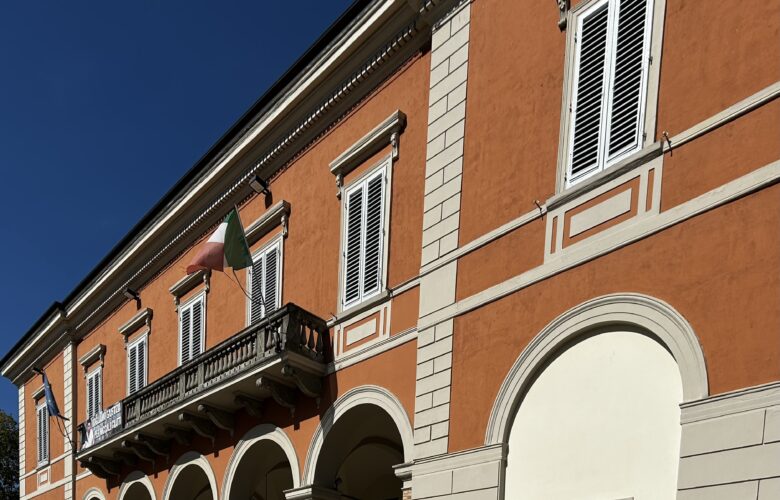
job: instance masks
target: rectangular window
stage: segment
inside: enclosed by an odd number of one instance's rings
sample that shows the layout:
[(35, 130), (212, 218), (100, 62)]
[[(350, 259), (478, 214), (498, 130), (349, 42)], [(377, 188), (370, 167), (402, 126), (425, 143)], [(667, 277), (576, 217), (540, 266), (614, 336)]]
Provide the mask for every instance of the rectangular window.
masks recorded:
[(145, 386), (147, 382), (147, 338), (145, 335), (128, 345), (127, 349), (128, 363), (128, 394), (132, 394)]
[(281, 306), (282, 246), (282, 241), (279, 239), (268, 245), (253, 255), (253, 266), (248, 269), (247, 280), (247, 292), (251, 298), (248, 302), (248, 324), (254, 324)]
[(47, 464), (49, 460), (49, 416), (45, 401), (36, 407), (37, 425), (37, 461), (39, 466)]
[(387, 167), (383, 166), (346, 190), (344, 210), (343, 273), (343, 283), (342, 306), (346, 308), (379, 293), (384, 287), (383, 262), (383, 251), (385, 243), (385, 230), (386, 216), (385, 212), (387, 173)]
[(88, 374), (86, 378), (87, 384), (87, 398), (86, 402), (87, 418), (91, 418), (99, 412), (102, 408), (102, 367), (98, 367)]
[(644, 139), (644, 121), (650, 45), (652, 0), (599, 0), (576, 16), (576, 30), (574, 38), (575, 48), (573, 79), (570, 107), (568, 168), (566, 174), (566, 185), (570, 186), (609, 167), (640, 148)]
[(184, 364), (201, 354), (204, 349), (205, 325), (205, 292), (199, 295), (185, 304), (179, 307), (180, 348), (179, 353), (180, 364)]

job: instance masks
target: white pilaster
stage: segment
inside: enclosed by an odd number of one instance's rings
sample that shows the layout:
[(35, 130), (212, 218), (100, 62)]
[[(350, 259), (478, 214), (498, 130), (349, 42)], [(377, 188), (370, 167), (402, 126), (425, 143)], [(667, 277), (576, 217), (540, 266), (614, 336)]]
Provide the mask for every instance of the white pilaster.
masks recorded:
[[(427, 266), (458, 248), (465, 125), (469, 30), (470, 24), (470, 1), (462, 1), (433, 28), (431, 56), (427, 152), (424, 208), (422, 266)], [(453, 319), (418, 332), (416, 399), (414, 423), (415, 458), (423, 458), (447, 453), (449, 429)], [(420, 319), (454, 303), (457, 271), (457, 260), (423, 276), (420, 285)]]
[(26, 471), (26, 450), (25, 445), (26, 441), (25, 404), (25, 389), (23, 384), (22, 386), (18, 388), (18, 421), (19, 443), (19, 493), (22, 498), (25, 494), (25, 480), (23, 478)]
[(66, 480), (64, 488), (64, 496), (65, 500), (72, 500), (74, 497), (74, 473), (74, 451), (73, 446), (75, 443), (74, 403), (75, 375), (75, 351), (73, 342), (69, 342), (63, 352), (64, 395), (63, 398), (63, 416), (68, 419), (65, 423), (66, 434), (63, 436), (64, 444), (64, 452), (68, 455), (64, 460), (64, 475)]

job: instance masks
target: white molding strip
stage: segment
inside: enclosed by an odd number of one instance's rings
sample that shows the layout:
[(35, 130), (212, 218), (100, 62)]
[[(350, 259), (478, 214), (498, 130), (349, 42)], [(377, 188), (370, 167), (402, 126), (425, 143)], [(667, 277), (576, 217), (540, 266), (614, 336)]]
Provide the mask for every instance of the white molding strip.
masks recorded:
[(737, 413), (746, 412), (771, 406), (780, 405), (780, 381), (738, 390), (688, 402), (681, 404), (681, 423), (685, 424), (703, 420), (707, 420)]
[(291, 209), (290, 203), (285, 200), (281, 200), (266, 210), (266, 212), (248, 226), (245, 232), (245, 234), (248, 245), (252, 245), (275, 228), (280, 225), (282, 226), (282, 236), (286, 237), (288, 233), (288, 226), (287, 222)]
[(410, 329), (400, 332), (385, 339), (370, 345), (362, 349), (358, 349), (342, 356), (338, 360), (327, 365), (326, 374), (331, 374), (337, 371), (348, 367), (378, 355), (395, 348), (401, 345), (416, 339), (418, 331), (415, 327)]
[(778, 81), (743, 100), (680, 133), (671, 138), (668, 143), (664, 143), (664, 152), (675, 149), (719, 127), (724, 125), (777, 98), (780, 97), (780, 81)]
[(780, 181), (780, 159), (660, 214), (642, 219), (622, 229), (595, 240), (590, 244), (550, 260), (545, 264), (516, 276), (457, 302), (420, 319), (418, 329), (423, 330), (468, 312), (565, 271), (680, 223), (707, 211), (713, 209)]
[[(280, 97), (269, 106), (269, 110), (226, 151), (214, 161), (209, 171), (205, 174), (122, 253), (84, 290), (67, 307), (67, 317), (75, 317), (92, 297), (122, 268), (151, 241), (160, 238), (166, 227), (197, 199), (228, 169), (232, 167), (240, 156), (277, 124), (287, 111), (304, 99), (311, 90), (321, 84), (327, 73), (335, 71), (373, 32), (381, 30), (386, 20), (406, 2), (402, 0), (387, 0), (383, 2), (378, 1), (363, 13), (351, 26), (348, 32), (336, 39)], [(418, 18), (397, 33), (353, 74), (336, 86), (330, 97), (323, 100), (297, 127), (293, 126), (287, 136), (254, 163), (243, 175), (139, 268), (104, 300), (89, 308), (89, 312), (76, 326), (77, 330), (89, 321), (120, 293), (122, 288), (142, 274), (183, 238), (187, 236), (262, 168), (266, 167), (330, 110), (343, 100), (381, 66), (419, 34)], [(29, 350), (58, 325), (66, 314), (60, 314), (44, 326), (4, 367), (2, 374), (7, 377)], [(444, 0), (428, 0), (415, 16), (425, 16)], [(37, 357), (45, 355), (46, 350)]]

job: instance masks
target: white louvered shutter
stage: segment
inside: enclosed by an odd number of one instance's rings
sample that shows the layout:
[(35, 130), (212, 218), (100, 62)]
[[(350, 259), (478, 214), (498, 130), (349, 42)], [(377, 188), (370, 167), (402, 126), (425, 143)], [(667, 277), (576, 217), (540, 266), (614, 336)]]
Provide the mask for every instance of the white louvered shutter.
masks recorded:
[(609, 3), (605, 3), (593, 11), (582, 16), (577, 37), (576, 81), (573, 94), (572, 111), (573, 115), (572, 130), (572, 140), (569, 178), (570, 182), (599, 168), (603, 117), (605, 113), (606, 89), (606, 72), (608, 41)]
[(43, 424), (42, 420), (41, 407), (38, 407), (36, 411), (37, 421), (38, 436), (37, 443), (37, 459), (38, 463), (42, 462), (43, 453), (42, 449), (43, 439)]
[(91, 418), (94, 414), (94, 387), (93, 383), (94, 375), (92, 375), (87, 378), (87, 418)]
[(101, 407), (102, 402), (101, 400), (102, 372), (100, 368), (98, 368), (88, 375), (87, 382), (87, 417), (91, 418), (98, 412)]
[(49, 426), (48, 410), (45, 404), (37, 408), (38, 426), (38, 462), (43, 463), (48, 461), (48, 445), (49, 433), (48, 424)]
[(191, 307), (181, 308), (180, 317), (180, 327), (181, 331), (180, 340), (180, 356), (181, 364), (184, 364), (190, 360), (190, 354), (192, 323), (192, 312)]
[(202, 298), (201, 298), (193, 302), (191, 309), (192, 311), (192, 326), (191, 349), (190, 359), (194, 358), (201, 354), (203, 341), (203, 317)]
[(277, 301), (279, 284), (279, 244), (272, 246), (264, 255), (264, 296), (266, 308), (263, 315), (266, 316), (277, 309), (278, 305)]
[(344, 261), (345, 265), (344, 280), (344, 304), (350, 304), (360, 298), (361, 267), (363, 214), (363, 186), (362, 184), (347, 194), (346, 209), (346, 232)]
[(139, 390), (146, 385), (146, 346), (146, 339), (145, 338), (136, 343), (136, 362), (137, 364), (136, 369), (137, 377), (136, 386)]
[(249, 307), (250, 309), (250, 323), (254, 324), (263, 317), (263, 309), (262, 305), (263, 299), (261, 295), (263, 287), (262, 285), (263, 279), (263, 256), (259, 255), (255, 259), (252, 266), (249, 270), (250, 276), (249, 280), (250, 286), (250, 295), (251, 299)]
[(137, 361), (137, 354), (136, 343), (128, 347), (128, 393), (132, 394), (139, 389), (137, 382), (138, 378), (137, 369), (138, 364)]
[(383, 228), (383, 213), (384, 171), (380, 171), (379, 174), (369, 179), (366, 185), (366, 211), (365, 222), (363, 288), (362, 295), (368, 295), (379, 290), (381, 283), (381, 271)]
[(649, 32), (648, 0), (619, 0), (617, 13), (614, 64), (609, 123), (609, 136), (608, 159), (637, 148), (640, 144), (642, 129), (641, 125), (643, 93), (647, 56), (646, 49)]

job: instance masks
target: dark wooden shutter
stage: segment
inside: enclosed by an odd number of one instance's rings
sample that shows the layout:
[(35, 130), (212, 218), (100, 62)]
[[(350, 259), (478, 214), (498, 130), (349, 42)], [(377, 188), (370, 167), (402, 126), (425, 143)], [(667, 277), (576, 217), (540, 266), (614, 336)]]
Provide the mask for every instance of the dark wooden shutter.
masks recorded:
[(649, 24), (648, 19), (648, 0), (620, 0), (617, 15), (617, 27), (615, 47), (614, 77), (611, 95), (611, 105), (609, 123), (609, 157), (614, 156), (635, 148), (639, 145), (642, 128), (640, 124), (643, 94), (642, 87), (646, 65), (645, 44)]
[(573, 112), (574, 116), (572, 145), (570, 167), (570, 180), (599, 168), (601, 127), (605, 103), (605, 78), (607, 58), (607, 32), (609, 17), (608, 3), (583, 17), (580, 30), (577, 34), (578, 54), (576, 63), (577, 75), (574, 91)]

